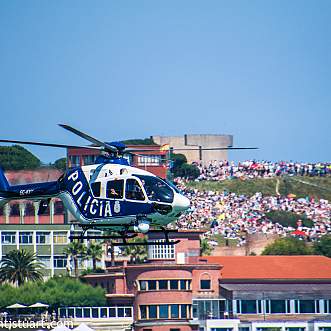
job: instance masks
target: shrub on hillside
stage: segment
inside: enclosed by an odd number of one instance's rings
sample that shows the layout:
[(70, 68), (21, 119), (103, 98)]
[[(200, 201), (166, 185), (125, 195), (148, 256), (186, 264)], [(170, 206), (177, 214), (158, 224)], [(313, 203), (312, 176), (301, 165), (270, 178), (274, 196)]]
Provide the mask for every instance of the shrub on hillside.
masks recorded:
[(272, 243), (267, 246), (266, 247), (263, 251), (261, 255), (312, 255), (314, 252), (312, 248), (307, 245), (305, 241), (290, 237), (285, 237), (287, 238), (283, 238), (277, 239)]

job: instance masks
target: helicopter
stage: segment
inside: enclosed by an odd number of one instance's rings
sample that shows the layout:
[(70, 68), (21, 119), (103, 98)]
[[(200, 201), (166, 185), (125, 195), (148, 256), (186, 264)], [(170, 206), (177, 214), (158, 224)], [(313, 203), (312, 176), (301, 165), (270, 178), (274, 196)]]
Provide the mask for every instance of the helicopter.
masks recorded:
[[(51, 198), (56, 197), (60, 198), (65, 206), (76, 219), (76, 224), (82, 228), (83, 232), (79, 236), (71, 234), (70, 239), (121, 239), (120, 243), (114, 243), (114, 245), (123, 246), (138, 243), (131, 243), (126, 240), (135, 237), (140, 233), (145, 234), (151, 231), (164, 233), (165, 241), (142, 243), (149, 245), (173, 245), (179, 241), (169, 240), (169, 233), (175, 231), (166, 228), (168, 224), (173, 222), (190, 207), (190, 201), (172, 183), (162, 179), (145, 170), (130, 166), (125, 154), (143, 152), (143, 149), (126, 148), (125, 144), (118, 142), (103, 142), (66, 124), (58, 124), (63, 128), (89, 141), (93, 145), (83, 146), (78, 146), (14, 140), (0, 140), (0, 142), (67, 148), (82, 148), (97, 149), (101, 151), (100, 156), (96, 159), (95, 164), (67, 169), (61, 177), (56, 181), (18, 185), (11, 186), (8, 182), (2, 169), (0, 169), (0, 207), (11, 200), (27, 200), (40, 201), (39, 214), (45, 211)], [(85, 234), (88, 229), (105, 229), (111, 231), (111, 235), (94, 236)], [(231, 148), (217, 148), (220, 149), (256, 149), (254, 148)]]

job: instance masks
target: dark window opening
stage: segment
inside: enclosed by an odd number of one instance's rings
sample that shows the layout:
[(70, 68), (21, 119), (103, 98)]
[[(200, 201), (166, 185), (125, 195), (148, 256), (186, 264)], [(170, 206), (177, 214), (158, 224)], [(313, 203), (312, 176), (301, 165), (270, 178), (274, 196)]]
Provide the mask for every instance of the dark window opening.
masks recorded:
[(141, 201), (145, 200), (145, 197), (141, 187), (136, 179), (127, 179), (126, 184), (126, 198), (132, 200), (137, 200)]
[(123, 198), (123, 194), (124, 180), (115, 180), (107, 182), (106, 191), (106, 196), (107, 198), (116, 199), (121, 199)]

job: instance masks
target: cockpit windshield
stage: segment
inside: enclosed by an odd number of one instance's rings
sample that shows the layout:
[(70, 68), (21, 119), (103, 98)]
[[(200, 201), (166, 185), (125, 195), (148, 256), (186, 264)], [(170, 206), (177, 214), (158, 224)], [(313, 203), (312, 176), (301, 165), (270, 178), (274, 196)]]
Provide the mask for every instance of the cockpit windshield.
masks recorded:
[(136, 175), (141, 181), (146, 192), (148, 199), (152, 201), (171, 203), (173, 202), (174, 194), (172, 189), (161, 179), (157, 177), (141, 175)]

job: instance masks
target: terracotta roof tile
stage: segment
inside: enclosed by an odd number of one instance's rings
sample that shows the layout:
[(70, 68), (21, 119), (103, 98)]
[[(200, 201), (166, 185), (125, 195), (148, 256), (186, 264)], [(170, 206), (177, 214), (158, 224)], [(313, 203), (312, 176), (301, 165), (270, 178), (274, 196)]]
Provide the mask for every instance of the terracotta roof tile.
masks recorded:
[(331, 259), (323, 256), (207, 256), (202, 258), (207, 260), (210, 263), (217, 263), (223, 266), (221, 270), (221, 278), (226, 279), (331, 279)]

